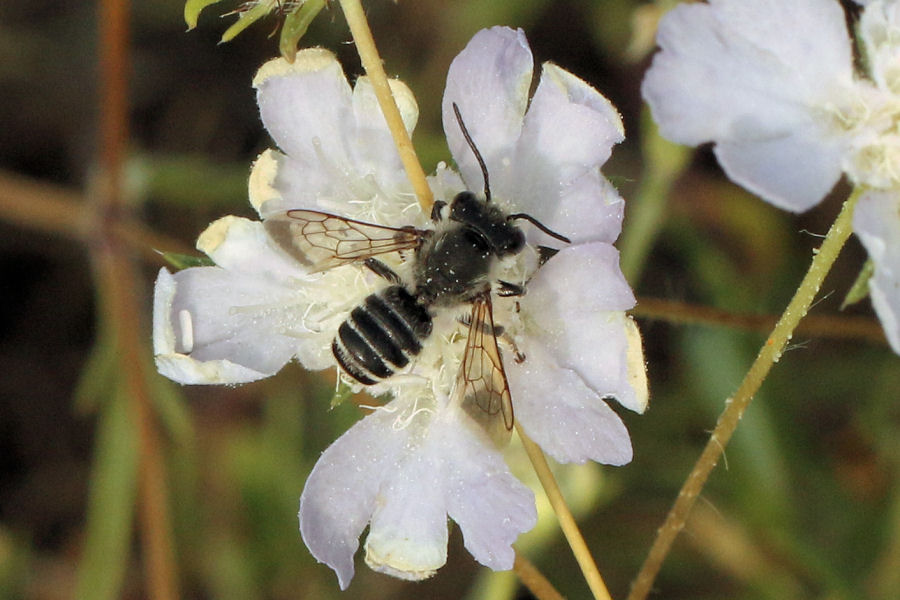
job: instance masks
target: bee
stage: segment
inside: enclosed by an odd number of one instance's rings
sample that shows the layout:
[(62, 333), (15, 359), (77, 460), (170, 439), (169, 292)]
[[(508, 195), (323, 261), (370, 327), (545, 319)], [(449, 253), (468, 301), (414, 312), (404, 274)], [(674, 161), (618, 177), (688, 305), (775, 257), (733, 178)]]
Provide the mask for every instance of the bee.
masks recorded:
[[(416, 357), (431, 334), (436, 311), (471, 304), (471, 314), (461, 321), (469, 328), (454, 391), (466, 412), (485, 427), (492, 436), (509, 434), (515, 424), (512, 401), (497, 339), (504, 331), (493, 322), (491, 293), (495, 285), (499, 296), (521, 296), (526, 292), (524, 286), (500, 280), (493, 283), (488, 276), (495, 261), (520, 253), (526, 246), (524, 231), (514, 223), (525, 219), (552, 237), (568, 244), (571, 240), (552, 231), (527, 214), (505, 214), (491, 199), (488, 171), (482, 157), (465, 126), (457, 104), (451, 104), (466, 141), (478, 161), (484, 180), (484, 198), (470, 191), (459, 192), (450, 203), (435, 201), (430, 217), (435, 229), (420, 229), (410, 226), (396, 228), (373, 224), (318, 211), (293, 209), (265, 219), (265, 227), (276, 244), (314, 273), (349, 263), (361, 263), (389, 282), (388, 286), (368, 296), (340, 325), (331, 347), (335, 358), (344, 373), (362, 385), (372, 385), (390, 377)], [(389, 266), (377, 259), (380, 254), (413, 251), (411, 281), (404, 282)], [(558, 251), (538, 246), (539, 267)], [(517, 362), (525, 357), (516, 351)]]

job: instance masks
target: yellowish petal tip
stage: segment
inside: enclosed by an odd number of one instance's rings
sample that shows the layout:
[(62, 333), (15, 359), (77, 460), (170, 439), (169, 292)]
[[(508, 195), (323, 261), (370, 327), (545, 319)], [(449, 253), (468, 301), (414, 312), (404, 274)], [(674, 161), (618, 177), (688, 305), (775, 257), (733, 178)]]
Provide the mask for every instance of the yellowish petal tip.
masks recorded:
[(329, 50), (322, 48), (309, 48), (298, 51), (292, 63), (282, 57), (272, 59), (261, 66), (254, 77), (252, 84), (254, 88), (259, 88), (264, 81), (275, 76), (283, 76), (293, 73), (312, 72), (324, 69), (334, 65), (340, 66), (334, 54)]

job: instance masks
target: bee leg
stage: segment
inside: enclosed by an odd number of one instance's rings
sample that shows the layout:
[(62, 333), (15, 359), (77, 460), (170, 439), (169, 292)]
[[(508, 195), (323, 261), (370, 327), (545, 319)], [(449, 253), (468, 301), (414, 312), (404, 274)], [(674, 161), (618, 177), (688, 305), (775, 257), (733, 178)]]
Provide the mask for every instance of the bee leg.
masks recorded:
[(367, 258), (363, 264), (377, 275), (396, 285), (402, 284), (400, 277), (388, 266), (384, 263), (374, 258)]
[[(481, 328), (486, 335), (491, 335), (495, 336), (497, 340), (512, 349), (514, 360), (518, 365), (525, 361), (526, 355), (520, 351), (512, 337), (508, 334), (503, 326), (496, 324), (492, 327), (486, 323), (481, 323)], [(468, 314), (457, 319), (460, 323), (467, 327), (471, 326), (471, 319)]]
[(430, 217), (432, 221), (436, 223), (442, 221), (441, 213), (443, 209), (447, 203), (441, 200), (436, 200), (433, 204)]
[(499, 288), (497, 291), (498, 296), (504, 297), (521, 296), (525, 294), (526, 290), (524, 286), (502, 280), (498, 280)]
[(542, 267), (548, 261), (560, 251), (554, 248), (543, 246), (537, 246), (538, 258), (538, 268)]

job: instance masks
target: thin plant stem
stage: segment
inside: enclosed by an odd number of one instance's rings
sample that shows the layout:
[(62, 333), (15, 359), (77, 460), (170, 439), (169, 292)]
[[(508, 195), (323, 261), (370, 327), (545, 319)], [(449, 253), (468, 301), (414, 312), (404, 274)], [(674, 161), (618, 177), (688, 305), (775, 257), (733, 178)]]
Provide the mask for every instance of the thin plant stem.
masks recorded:
[(563, 600), (563, 596), (559, 593), (545, 576), (529, 561), (516, 551), (513, 568), (523, 585), (539, 600)]
[(142, 313), (136, 291), (139, 278), (134, 264), (116, 239), (110, 224), (119, 222), (125, 210), (123, 187), (123, 169), (128, 138), (128, 82), (129, 6), (126, 0), (100, 0), (100, 63), (101, 67), (100, 122), (100, 169), (94, 189), (96, 202), (95, 227), (97, 238), (91, 246), (103, 306), (112, 322), (123, 376), (139, 431), (138, 516), (143, 557), (147, 580), (148, 596), (154, 600), (176, 600), (179, 596), (167, 503), (164, 466), (151, 396), (147, 386), (148, 377), (141, 354), (145, 346), (139, 317)]
[[(60, 186), (0, 170), (0, 220), (20, 226), (86, 243), (96, 239), (97, 214), (95, 207), (89, 206), (82, 195)], [(132, 250), (140, 252), (142, 259), (151, 264), (165, 264), (163, 252), (190, 254), (195, 251), (192, 247), (180, 241), (155, 231), (136, 220), (128, 219), (126, 214), (109, 220), (104, 223), (105, 234), (125, 244)]]
[[(634, 317), (653, 320), (659, 320), (674, 324), (715, 326), (752, 331), (769, 332), (777, 324), (778, 316), (763, 314), (736, 313), (711, 307), (658, 298), (638, 297), (636, 306), (630, 312)], [(857, 339), (872, 343), (886, 345), (887, 341), (880, 323), (874, 319), (866, 317), (827, 315), (809, 315), (796, 327), (796, 333), (815, 337), (843, 339)]]
[(827, 274), (852, 231), (852, 213), (862, 189), (856, 189), (846, 202), (819, 249), (815, 251), (811, 265), (790, 302), (756, 358), (734, 396), (728, 399), (707, 444), (681, 489), (677, 498), (664, 523), (657, 532), (657, 536), (633, 584), (627, 600), (644, 600), (649, 593), (656, 577), (677, 535), (681, 531), (692, 508), (710, 474), (724, 451), (744, 412), (771, 369), (778, 360), (800, 321), (807, 313)]
[(433, 203), (433, 196), (409, 135), (404, 124), (398, 107), (391, 91), (381, 58), (376, 48), (372, 33), (359, 0), (339, 0), (347, 21), (363, 66), (373, 86), (374, 92), (384, 115), (403, 164), (420, 205), (425, 214), (430, 214)]
[(554, 511), (561, 528), (571, 548), (575, 558), (593, 595), (596, 600), (612, 600), (600, 573), (583, 537), (550, 469), (546, 459), (540, 447), (528, 437), (517, 421), (516, 429), (520, 439)]

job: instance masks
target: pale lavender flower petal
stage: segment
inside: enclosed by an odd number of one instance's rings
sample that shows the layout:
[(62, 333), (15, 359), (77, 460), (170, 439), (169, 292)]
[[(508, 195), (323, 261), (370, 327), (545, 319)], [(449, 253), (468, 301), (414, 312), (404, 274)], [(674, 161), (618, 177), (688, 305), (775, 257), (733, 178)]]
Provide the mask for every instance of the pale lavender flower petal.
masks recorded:
[(596, 391), (589, 388), (577, 373), (560, 367), (557, 361), (537, 342), (528, 340), (520, 348), (526, 355), (526, 360), (519, 365), (513, 360), (506, 367), (511, 391), (515, 400), (516, 417), (526, 432), (544, 451), (561, 463), (583, 463), (588, 460), (615, 465), (624, 465), (632, 460), (632, 449), (627, 429), (621, 420)]
[(562, 462), (583, 462), (588, 459), (611, 464), (623, 464), (631, 459), (631, 448), (626, 428), (604, 401), (604, 397), (616, 398), (623, 406), (642, 412), (646, 405), (645, 390), (634, 390), (628, 359), (628, 323), (623, 311), (634, 305), (634, 298), (618, 268), (618, 253), (609, 244), (593, 243), (564, 249), (547, 263), (530, 284), (528, 294), (520, 300), (522, 314), (536, 315), (519, 347), (526, 357), (523, 363), (509, 362), (506, 368), (518, 418), (529, 434), (549, 453)]
[(658, 36), (659, 52), (645, 78), (642, 91), (664, 136), (680, 143), (695, 145), (711, 141), (717, 143), (717, 154), (731, 177), (776, 205), (799, 212), (817, 203), (841, 176), (841, 154), (848, 141), (830, 114), (854, 84), (851, 46), (840, 5), (833, 0), (796, 0), (788, 3), (772, 0), (720, 0), (705, 4), (679, 5), (661, 20)]
[(447, 470), (445, 483), (447, 510), (449, 515), (459, 526), (463, 534), (465, 547), (480, 563), (495, 570), (508, 570), (512, 568), (515, 553), (511, 545), (521, 533), (531, 530), (536, 523), (537, 517), (533, 493), (510, 473), (500, 453), (493, 448), (485, 447), (486, 441), (469, 430), (463, 429), (459, 435), (437, 434), (433, 438), (440, 444), (435, 450), (454, 457), (453, 467)]
[(510, 474), (500, 454), (483, 433), (460, 412), (441, 407), (434, 415), (404, 416), (403, 401), (396, 401), (364, 419), (326, 450), (311, 473), (301, 499), (300, 518), (302, 536), (315, 557), (335, 570), (344, 589), (353, 575), (353, 556), (358, 546), (358, 537), (369, 521), (370, 531), (366, 541), (366, 563), (377, 570), (407, 579), (421, 579), (432, 575), (446, 560), (448, 514), (460, 525), (467, 547), (476, 559), (493, 569), (510, 569), (514, 555), (511, 544), (519, 534), (533, 527), (536, 520), (533, 494)]
[(870, 298), (894, 352), (900, 354), (900, 190), (868, 191), (860, 198), (854, 214), (854, 230), (864, 245), (875, 266), (874, 274), (869, 283)]
[(519, 137), (528, 100), (529, 87), (532, 79), (533, 59), (523, 32), (504, 27), (494, 27), (478, 32), (451, 64), (443, 97), (442, 112), (444, 129), (451, 152), (469, 189), (479, 191), (483, 189), (483, 177), (474, 155), (466, 143), (452, 108), (452, 103), (457, 103), (466, 127), (485, 161), (490, 175), (499, 176), (504, 165), (512, 158), (515, 144)]
[[(417, 205), (415, 198), (384, 118), (380, 111), (370, 82), (364, 77), (359, 78), (352, 91), (334, 54), (322, 49), (307, 49), (299, 52), (293, 65), (282, 59), (276, 59), (262, 66), (254, 79), (263, 122), (283, 152), (267, 150), (255, 162), (250, 180), (250, 201), (263, 218), (293, 208), (315, 209), (368, 221), (401, 218)], [(412, 94), (402, 81), (390, 80), (390, 86), (408, 133), (415, 125), (419, 112)], [(417, 224), (423, 222), (420, 211), (414, 211), (413, 217), (419, 216)]]
[(830, 191), (841, 177), (845, 147), (841, 142), (830, 143), (824, 139), (818, 126), (813, 123), (804, 123), (788, 129), (775, 137), (764, 139), (735, 138), (719, 142), (715, 147), (714, 152), (725, 172), (732, 181), (780, 208), (796, 212), (802, 212), (819, 203)]
[[(516, 146), (516, 154), (509, 166), (496, 174), (495, 195), (515, 203), (515, 209), (532, 215), (544, 224), (578, 242), (597, 240), (614, 241), (609, 235), (610, 228), (621, 229), (617, 219), (608, 219), (611, 207), (621, 209), (621, 200), (599, 173), (599, 169), (609, 157), (613, 145), (625, 139), (620, 117), (609, 101), (583, 81), (553, 64), (545, 63), (539, 84), (525, 118), (522, 134)], [(547, 243), (536, 236), (531, 243)]]
[(353, 123), (352, 92), (340, 65), (329, 50), (314, 48), (298, 53), (294, 64), (282, 59), (273, 59), (260, 68), (254, 80), (261, 117), (266, 128), (281, 150), (296, 159), (308, 164), (319, 162), (322, 154), (331, 162), (338, 164), (349, 164), (349, 154), (346, 144), (348, 124)]
[(171, 274), (163, 268), (157, 280), (154, 304), (154, 350), (158, 367), (163, 374), (179, 382), (213, 384), (246, 382), (273, 374), (305, 346), (301, 334), (308, 332), (295, 309), (299, 302), (292, 284), (304, 277), (303, 272), (278, 250), (272, 247), (260, 223), (227, 216), (212, 224), (199, 239), (198, 246), (222, 266), (190, 268)]
[(395, 416), (383, 411), (376, 411), (356, 424), (331, 445), (320, 457), (308, 478), (301, 497), (299, 515), (300, 528), (303, 539), (313, 556), (333, 569), (337, 574), (341, 589), (347, 589), (354, 572), (353, 558), (359, 544), (358, 538), (368, 523), (378, 503), (377, 497), (387, 476), (398, 468), (398, 463), (406, 453), (402, 450), (410, 438), (407, 432), (392, 429)]

